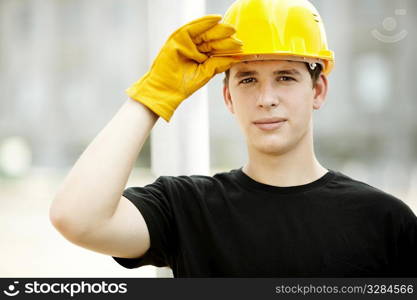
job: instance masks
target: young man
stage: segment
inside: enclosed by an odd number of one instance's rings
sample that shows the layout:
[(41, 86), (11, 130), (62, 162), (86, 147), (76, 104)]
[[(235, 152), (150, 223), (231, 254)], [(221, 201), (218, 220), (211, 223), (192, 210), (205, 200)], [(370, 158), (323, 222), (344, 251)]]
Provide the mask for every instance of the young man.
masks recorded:
[[(338, 172), (323, 167), (316, 159), (313, 147), (313, 111), (320, 108), (325, 100), (328, 84), (326, 75), (330, 72), (333, 62), (332, 52), (328, 50), (321, 18), (309, 2), (302, 0), (239, 0), (232, 5), (221, 23), (219, 16), (206, 16), (185, 25), (172, 34), (155, 60), (149, 72), (127, 90), (130, 98), (81, 156), (62, 185), (51, 207), (51, 222), (70, 241), (86, 248), (110, 255), (124, 267), (133, 268), (145, 265), (171, 266), (175, 277), (404, 277), (417, 275), (417, 218), (408, 206), (393, 196)], [(226, 71), (224, 97), (227, 108), (236, 118), (246, 138), (249, 158), (243, 167), (211, 176), (161, 176), (154, 182), (143, 187), (124, 188), (136, 157), (159, 116), (168, 121), (179, 104), (216, 74)]]

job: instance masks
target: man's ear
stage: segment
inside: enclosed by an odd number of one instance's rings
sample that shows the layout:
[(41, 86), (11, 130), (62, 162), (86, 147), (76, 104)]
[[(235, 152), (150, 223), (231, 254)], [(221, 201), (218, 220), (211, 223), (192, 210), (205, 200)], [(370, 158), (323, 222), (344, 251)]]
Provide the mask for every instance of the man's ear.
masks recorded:
[(326, 75), (322, 74), (319, 75), (321, 76), (317, 79), (314, 89), (313, 87), (314, 92), (313, 105), (313, 109), (317, 110), (321, 108), (325, 101), (328, 89), (328, 81)]
[(225, 103), (229, 111), (233, 114), (234, 114), (233, 103), (231, 98), (230, 91), (227, 85), (225, 83), (223, 86), (223, 95)]

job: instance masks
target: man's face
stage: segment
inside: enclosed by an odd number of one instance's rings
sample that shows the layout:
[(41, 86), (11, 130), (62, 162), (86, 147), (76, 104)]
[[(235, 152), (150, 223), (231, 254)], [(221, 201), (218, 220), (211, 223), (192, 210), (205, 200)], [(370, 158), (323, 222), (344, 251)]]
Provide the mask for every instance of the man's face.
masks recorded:
[[(249, 147), (253, 147), (261, 152), (273, 155), (278, 155), (293, 149), (306, 135), (312, 127), (312, 117), (313, 109), (319, 109), (323, 102), (327, 91), (327, 78), (322, 74), (313, 88), (311, 77), (304, 63), (279, 60), (265, 60), (261, 61), (242, 62), (231, 66), (228, 86), (225, 86), (223, 91), (226, 104), (230, 112), (234, 114), (245, 135)], [(269, 122), (268, 118), (280, 118), (286, 120), (280, 123), (259, 125), (259, 122)]]

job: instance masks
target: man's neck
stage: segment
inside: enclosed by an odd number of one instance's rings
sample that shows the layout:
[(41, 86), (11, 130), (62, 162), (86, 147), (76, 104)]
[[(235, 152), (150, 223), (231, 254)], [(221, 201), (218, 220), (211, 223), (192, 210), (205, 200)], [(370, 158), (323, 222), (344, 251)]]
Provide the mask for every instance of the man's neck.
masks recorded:
[(309, 183), (314, 181), (326, 174), (329, 171), (321, 165), (317, 160), (314, 153), (312, 137), (311, 134), (307, 134), (294, 148), (287, 152), (280, 155), (275, 155), (264, 153), (252, 148), (248, 147), (249, 161), (245, 165), (242, 170), (245, 174), (258, 182), (274, 186), (279, 186), (283, 187), (301, 185)]

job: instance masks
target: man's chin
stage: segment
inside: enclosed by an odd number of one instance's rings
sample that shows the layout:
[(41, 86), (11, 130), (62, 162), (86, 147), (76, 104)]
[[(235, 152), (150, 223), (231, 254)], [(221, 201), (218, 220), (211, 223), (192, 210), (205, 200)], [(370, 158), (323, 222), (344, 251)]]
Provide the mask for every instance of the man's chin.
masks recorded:
[(278, 156), (287, 153), (290, 149), (291, 148), (287, 143), (283, 143), (277, 142), (273, 143), (267, 142), (269, 143), (260, 143), (253, 145), (256, 150), (256, 151), (266, 155), (271, 155)]

